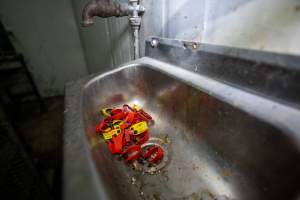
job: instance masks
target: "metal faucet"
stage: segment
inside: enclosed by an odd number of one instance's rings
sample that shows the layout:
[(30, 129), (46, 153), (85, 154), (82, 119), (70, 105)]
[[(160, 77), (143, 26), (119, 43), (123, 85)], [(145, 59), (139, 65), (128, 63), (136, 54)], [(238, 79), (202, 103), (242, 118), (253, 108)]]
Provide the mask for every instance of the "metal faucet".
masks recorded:
[(113, 17), (113, 16), (118, 17), (129, 16), (129, 20), (133, 31), (134, 41), (134, 59), (138, 59), (139, 57), (139, 31), (141, 24), (141, 15), (145, 12), (145, 8), (141, 5), (139, 4), (139, 0), (129, 0), (129, 4), (117, 2), (113, 0), (91, 0), (84, 8), (82, 14), (83, 26), (88, 26), (93, 24), (93, 17), (96, 16), (104, 18)]

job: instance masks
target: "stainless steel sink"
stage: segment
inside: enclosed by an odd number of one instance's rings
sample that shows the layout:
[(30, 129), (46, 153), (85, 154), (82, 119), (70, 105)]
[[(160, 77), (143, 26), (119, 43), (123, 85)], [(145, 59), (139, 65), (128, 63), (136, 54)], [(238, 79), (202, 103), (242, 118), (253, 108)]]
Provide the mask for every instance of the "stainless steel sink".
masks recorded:
[[(89, 142), (85, 144), (85, 159), (91, 163), (85, 171), (89, 172), (98, 196), (93, 196), (94, 199), (222, 199), (245, 199), (249, 200), (270, 199), (296, 199), (300, 191), (299, 183), (300, 173), (300, 112), (296, 109), (208, 78), (165, 63), (148, 58), (143, 58), (111, 71), (95, 77), (84, 86), (81, 97), (80, 109), (85, 136)], [(167, 140), (168, 161), (163, 169), (158, 173), (151, 175), (135, 171), (118, 159), (110, 154), (105, 143), (95, 135), (95, 126), (100, 120), (97, 110), (102, 107), (126, 104), (139, 103), (155, 120), (155, 125), (150, 128), (152, 136)], [(85, 180), (82, 176), (78, 181)], [(82, 188), (87, 187), (82, 182)]]

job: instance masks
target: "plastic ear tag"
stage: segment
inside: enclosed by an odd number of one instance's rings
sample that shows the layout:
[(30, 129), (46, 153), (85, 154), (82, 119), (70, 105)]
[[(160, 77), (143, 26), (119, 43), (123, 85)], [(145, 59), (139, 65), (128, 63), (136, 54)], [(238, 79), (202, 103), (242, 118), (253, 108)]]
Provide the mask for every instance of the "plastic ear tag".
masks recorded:
[(121, 126), (117, 125), (113, 127), (115, 128), (107, 132), (103, 132), (102, 134), (105, 140), (108, 141), (106, 140), (111, 140), (113, 136), (118, 136), (122, 132), (120, 127)]
[(140, 122), (133, 125), (129, 128), (133, 133), (133, 135), (138, 135), (148, 130), (148, 126), (146, 122), (144, 121), (142, 122)]
[(141, 110), (141, 106), (140, 106), (136, 104), (134, 104), (133, 107), (134, 110), (137, 111)]
[(104, 117), (106, 117), (110, 116), (113, 109), (111, 108), (105, 108), (100, 110), (102, 111), (101, 112)]

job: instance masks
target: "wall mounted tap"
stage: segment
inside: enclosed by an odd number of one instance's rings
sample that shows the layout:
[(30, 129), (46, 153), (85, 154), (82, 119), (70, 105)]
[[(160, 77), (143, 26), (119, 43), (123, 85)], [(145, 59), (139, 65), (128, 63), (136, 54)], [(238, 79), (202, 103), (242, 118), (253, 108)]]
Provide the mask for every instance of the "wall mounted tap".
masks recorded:
[(82, 21), (83, 26), (88, 26), (93, 24), (93, 17), (96, 16), (104, 18), (112, 17), (114, 16), (116, 17), (129, 16), (129, 20), (133, 31), (134, 39), (134, 59), (135, 59), (139, 58), (139, 31), (141, 24), (141, 15), (145, 12), (145, 8), (143, 6), (139, 5), (139, 0), (129, 0), (129, 4), (117, 2), (113, 0), (91, 0), (84, 8), (82, 14)]
[(96, 16), (104, 18), (115, 16), (116, 17), (128, 16), (129, 14), (129, 6), (128, 4), (116, 2), (112, 0), (91, 0), (84, 8), (82, 14), (83, 26), (88, 26), (94, 23), (92, 17)]

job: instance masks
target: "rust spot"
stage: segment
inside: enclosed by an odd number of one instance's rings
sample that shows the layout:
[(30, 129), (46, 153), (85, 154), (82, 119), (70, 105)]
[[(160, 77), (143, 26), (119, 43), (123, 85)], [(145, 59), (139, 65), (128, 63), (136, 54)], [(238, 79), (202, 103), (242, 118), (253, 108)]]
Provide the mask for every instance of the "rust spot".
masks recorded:
[(116, 95), (109, 96), (105, 101), (106, 104), (111, 104), (109, 105), (114, 104), (121, 102), (125, 100), (125, 98), (123, 94), (114, 94)]
[(194, 171), (199, 169), (199, 165), (198, 167), (195, 163), (194, 165), (193, 163), (192, 168)]
[(98, 146), (100, 143), (99, 139), (95, 136), (94, 137), (90, 137), (89, 139), (90, 149), (94, 149), (94, 148), (98, 147)]
[(198, 132), (198, 134), (197, 135), (200, 140), (203, 140), (205, 138), (206, 134), (203, 132)]
[(296, 5), (294, 8), (294, 11), (298, 12), (299, 10), (300, 12), (300, 5)]
[(193, 43), (192, 46), (193, 49), (196, 49), (197, 48), (197, 44), (195, 43)]
[(230, 171), (223, 169), (220, 171), (220, 175), (225, 178), (231, 176), (232, 174)]
[(86, 134), (87, 134), (88, 137), (96, 137), (97, 133), (95, 131), (95, 126), (90, 125), (90, 126), (87, 127), (87, 129), (88, 129)]

